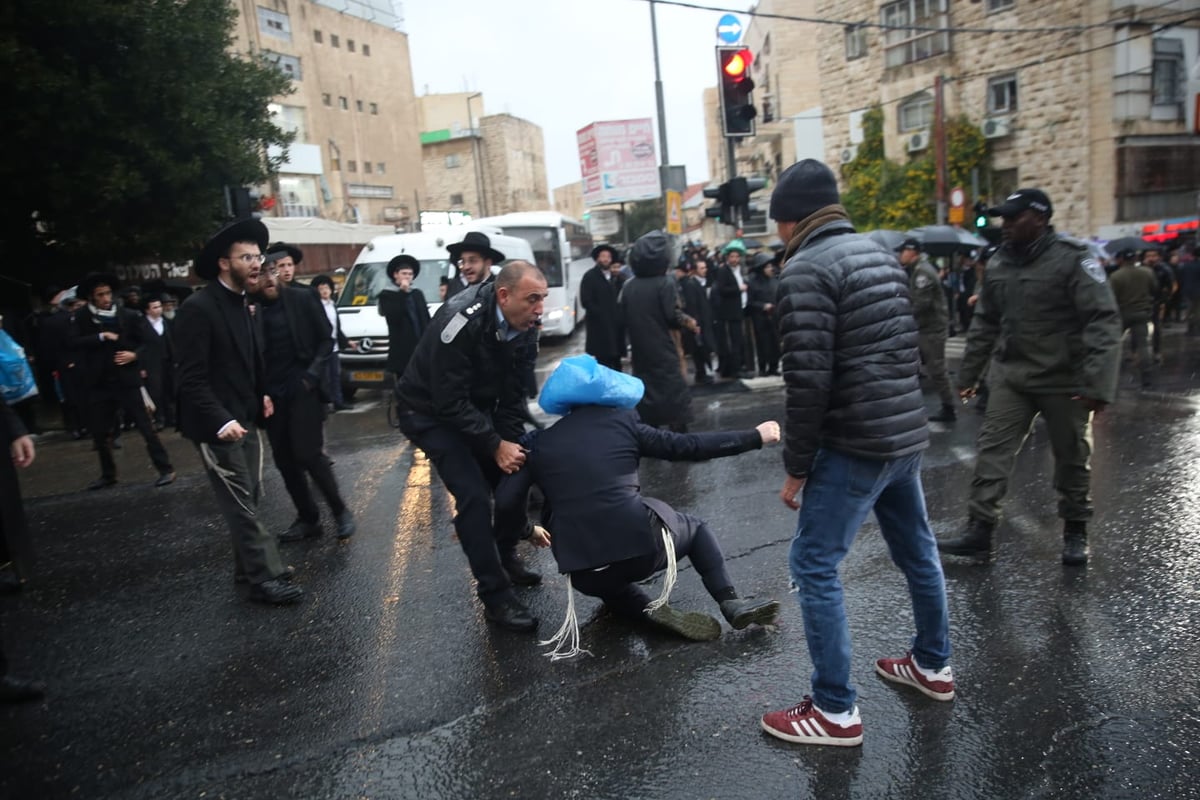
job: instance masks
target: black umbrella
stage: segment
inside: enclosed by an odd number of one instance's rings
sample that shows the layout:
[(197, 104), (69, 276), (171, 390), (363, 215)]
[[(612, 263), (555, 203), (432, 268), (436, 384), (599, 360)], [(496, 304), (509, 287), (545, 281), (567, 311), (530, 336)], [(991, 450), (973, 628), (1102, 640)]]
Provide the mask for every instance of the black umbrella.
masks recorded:
[(921, 242), (923, 251), (931, 255), (942, 256), (952, 255), (959, 252), (985, 247), (989, 244), (986, 239), (957, 227), (946, 225), (930, 225), (910, 230), (907, 235), (917, 239)]
[(1123, 237), (1109, 241), (1104, 247), (1110, 255), (1114, 257), (1121, 252), (1129, 250), (1138, 253), (1152, 249), (1157, 250), (1158, 246), (1139, 237)]
[(760, 249), (764, 246), (761, 241), (753, 238), (743, 238), (743, 245), (748, 249)]

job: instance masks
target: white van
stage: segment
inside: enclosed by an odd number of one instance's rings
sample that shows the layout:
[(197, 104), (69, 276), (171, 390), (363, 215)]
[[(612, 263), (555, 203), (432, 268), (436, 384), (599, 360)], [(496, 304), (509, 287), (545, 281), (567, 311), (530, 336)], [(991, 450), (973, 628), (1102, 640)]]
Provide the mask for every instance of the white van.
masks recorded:
[[(524, 239), (503, 235), (498, 228), (490, 226), (466, 226), (432, 232), (385, 235), (373, 238), (361, 251), (346, 278), (337, 302), (337, 309), (343, 334), (357, 350), (344, 350), (339, 353), (344, 394), (349, 398), (358, 387), (383, 387), (385, 378), (384, 371), (388, 350), (388, 331), (386, 321), (378, 312), (378, 295), (389, 283), (386, 268), (391, 259), (403, 253), (420, 261), (421, 269), (413, 284), (425, 295), (431, 315), (441, 306), (440, 287), (442, 279), (456, 277), (457, 270), (450, 262), (447, 246), (461, 240), (469, 230), (480, 231), (488, 235), (494, 248), (505, 254), (507, 260), (518, 259), (534, 262), (533, 250)], [(500, 265), (494, 265), (493, 270), (498, 271)]]

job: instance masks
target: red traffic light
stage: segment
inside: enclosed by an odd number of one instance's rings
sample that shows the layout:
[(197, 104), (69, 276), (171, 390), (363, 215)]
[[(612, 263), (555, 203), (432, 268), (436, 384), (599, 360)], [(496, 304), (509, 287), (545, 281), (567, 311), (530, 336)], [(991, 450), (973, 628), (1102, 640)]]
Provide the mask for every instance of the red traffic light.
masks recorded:
[(737, 80), (744, 78), (748, 74), (753, 57), (750, 49), (742, 49), (727, 54), (727, 58), (725, 62), (722, 66), (723, 71), (729, 76)]

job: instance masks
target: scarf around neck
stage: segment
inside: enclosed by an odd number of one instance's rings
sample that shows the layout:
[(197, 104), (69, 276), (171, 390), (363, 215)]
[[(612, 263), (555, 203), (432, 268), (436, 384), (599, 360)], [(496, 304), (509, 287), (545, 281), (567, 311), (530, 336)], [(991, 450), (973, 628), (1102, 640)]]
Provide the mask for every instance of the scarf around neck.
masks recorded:
[(812, 232), (829, 223), (839, 220), (849, 222), (849, 215), (841, 204), (833, 204), (822, 208), (815, 212), (804, 220), (800, 222), (788, 243), (784, 255), (784, 261), (790, 258), (800, 247), (804, 241)]

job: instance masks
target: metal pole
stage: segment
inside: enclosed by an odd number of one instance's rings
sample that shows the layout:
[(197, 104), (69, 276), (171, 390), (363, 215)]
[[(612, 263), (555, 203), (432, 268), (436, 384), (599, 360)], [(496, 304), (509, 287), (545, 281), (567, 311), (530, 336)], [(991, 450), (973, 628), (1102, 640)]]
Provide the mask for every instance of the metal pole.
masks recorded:
[(623, 245), (626, 250), (629, 246), (629, 232), (625, 210), (626, 204), (623, 200), (620, 205), (621, 221), (623, 236)]
[[(737, 177), (735, 146), (736, 148), (736, 141), (734, 137), (726, 137), (727, 173), (728, 171), (727, 181), (730, 181)], [(742, 221), (737, 219), (738, 209), (734, 208), (735, 223), (734, 225), (735, 231), (740, 226)]]
[(668, 148), (664, 104), (658, 47), (656, 20), (656, 7), (655, 0), (650, 0), (650, 8), (655, 74), (655, 87), (661, 155), (661, 166), (670, 164)]
[(475, 128), (471, 114), (471, 101), (477, 97), (482, 97), (482, 93), (477, 92), (468, 96), (466, 102), (468, 114), (468, 132), (471, 138), (472, 148), (473, 169), (476, 187), (478, 208), (480, 216), (487, 216), (487, 210), (484, 195), (482, 180), (480, 160), (479, 133)]
[(935, 90), (934, 151), (936, 175), (936, 193), (937, 223), (941, 225), (946, 224), (947, 210), (947, 181), (946, 150), (943, 92), (943, 77), (939, 74), (935, 79)]

